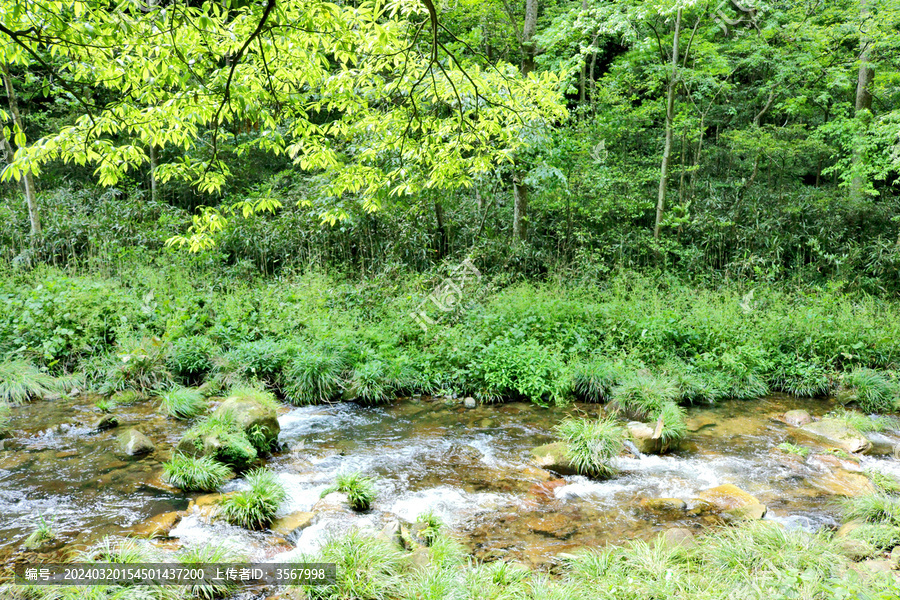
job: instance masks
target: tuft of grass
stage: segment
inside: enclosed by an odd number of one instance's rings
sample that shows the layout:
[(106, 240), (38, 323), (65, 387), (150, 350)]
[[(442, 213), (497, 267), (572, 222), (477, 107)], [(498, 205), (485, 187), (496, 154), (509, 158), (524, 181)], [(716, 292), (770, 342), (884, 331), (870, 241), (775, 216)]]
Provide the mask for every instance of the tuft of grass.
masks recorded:
[(278, 401), (273, 393), (261, 387), (261, 385), (256, 386), (250, 385), (234, 385), (229, 390), (228, 397), (234, 397), (255, 402), (264, 406), (277, 410), (281, 405)]
[(617, 411), (623, 413), (630, 418), (642, 420), (660, 412), (665, 404), (674, 402), (678, 396), (678, 390), (671, 379), (658, 377), (645, 372), (637, 372), (625, 377), (612, 391), (612, 404)]
[(232, 474), (228, 466), (218, 462), (211, 457), (190, 457), (177, 453), (171, 460), (163, 464), (164, 477), (174, 486), (186, 491), (202, 491), (211, 492), (219, 488)]
[(94, 547), (77, 554), (77, 562), (93, 562), (123, 564), (129, 564), (158, 561), (159, 557), (156, 548), (146, 540), (142, 540), (131, 538), (118, 539), (110, 537), (106, 537)]
[(374, 479), (364, 476), (359, 472), (340, 474), (336, 477), (336, 483), (322, 491), (321, 497), (336, 491), (348, 494), (348, 501), (352, 509), (358, 511), (365, 511), (369, 510), (376, 497), (376, 491)]
[(884, 374), (869, 368), (857, 368), (842, 376), (843, 389), (837, 395), (839, 401), (845, 404), (853, 402), (859, 405), (862, 410), (868, 413), (879, 413), (888, 412), (894, 409), (898, 391), (897, 385)]
[(419, 515), (416, 519), (416, 523), (421, 523), (425, 526), (419, 531), (419, 535), (423, 540), (427, 546), (431, 546), (433, 542), (437, 539), (444, 527), (443, 521), (432, 510)]
[(9, 432), (9, 427), (11, 422), (10, 407), (5, 401), (0, 401), (0, 437)]
[(597, 357), (587, 362), (578, 363), (572, 370), (572, 387), (576, 396), (588, 402), (606, 402), (610, 399), (612, 390), (619, 382), (621, 378), (621, 372), (615, 365), (601, 358)]
[(222, 514), (226, 520), (233, 524), (250, 529), (263, 529), (271, 523), (280, 505), (286, 497), (286, 490), (274, 472), (265, 468), (258, 468), (246, 474), (246, 481), (250, 488), (227, 497), (221, 503)]
[(384, 600), (400, 597), (404, 567), (404, 557), (391, 542), (378, 537), (369, 537), (357, 529), (353, 529), (342, 538), (330, 540), (324, 544), (315, 560), (336, 564), (337, 576), (336, 584), (327, 588), (306, 588), (306, 592), (314, 598)]
[[(201, 565), (232, 563), (240, 563), (247, 560), (246, 556), (228, 543), (205, 543), (180, 550), (175, 556), (177, 562), (188, 567), (195, 567)], [(184, 590), (188, 598), (200, 598), (204, 600), (211, 600), (229, 595), (237, 589), (237, 583), (223, 579), (215, 579), (212, 571), (209, 576), (205, 577), (203, 583), (186, 586)]]
[(160, 395), (161, 401), (160, 409), (164, 413), (177, 419), (189, 419), (198, 415), (207, 410), (208, 406), (206, 399), (200, 391), (194, 388), (188, 388), (183, 387), (164, 392)]
[(281, 375), (281, 387), (286, 399), (295, 405), (318, 404), (331, 401), (339, 395), (345, 384), (344, 373), (347, 369), (347, 365), (342, 355), (315, 350), (307, 350), (301, 352), (288, 363), (284, 368)]
[(37, 398), (53, 393), (65, 393), (77, 386), (78, 379), (74, 377), (55, 377), (41, 371), (35, 366), (20, 360), (0, 361), (0, 401), (16, 406)]
[(872, 493), (845, 499), (842, 506), (842, 513), (846, 522), (855, 519), (870, 523), (879, 523), (900, 526), (900, 497), (891, 495), (881, 492)]
[(877, 551), (889, 551), (894, 547), (900, 545), (900, 527), (892, 525), (880, 523), (876, 524), (866, 523), (852, 530), (848, 535), (850, 538), (859, 540), (870, 545)]
[(388, 373), (385, 364), (379, 360), (368, 360), (352, 370), (349, 385), (350, 397), (368, 404), (375, 404), (388, 401), (391, 388), (388, 382)]
[(129, 338), (119, 342), (116, 353), (104, 359), (105, 368), (101, 376), (100, 391), (105, 394), (126, 390), (137, 390), (145, 394), (149, 391), (167, 389), (173, 385), (173, 376), (166, 368), (166, 351), (164, 343), (158, 338), (153, 338)]
[(56, 536), (51, 524), (46, 521), (43, 517), (39, 517), (38, 524), (35, 530), (25, 539), (24, 544), (25, 548), (31, 550), (36, 550), (53, 540)]
[(879, 432), (896, 429), (900, 428), (900, 420), (894, 417), (880, 416), (871, 416), (855, 411), (844, 409), (839, 409), (826, 415), (829, 418), (841, 421), (853, 428), (862, 433), (871, 432)]
[(811, 453), (810, 449), (805, 447), (796, 445), (788, 442), (785, 442), (778, 445), (777, 448), (782, 451), (788, 453), (795, 454), (805, 458)]
[(673, 402), (667, 402), (663, 404), (658, 413), (650, 415), (651, 419), (651, 423), (662, 421), (662, 428), (660, 436), (661, 445), (664, 449), (672, 447), (682, 440), (688, 434), (687, 425), (685, 419), (685, 409)]
[(770, 378), (774, 389), (799, 397), (817, 397), (827, 395), (831, 389), (831, 383), (826, 370), (822, 367), (812, 362), (806, 361), (793, 356), (783, 356), (778, 362)]
[(567, 457), (579, 473), (595, 477), (606, 478), (615, 475), (616, 470), (612, 463), (621, 450), (625, 434), (622, 426), (611, 418), (600, 419), (566, 418), (556, 428), (556, 432), (567, 445)]
[(298, 349), (296, 342), (289, 340), (285, 341), (269, 338), (260, 340), (240, 343), (222, 357), (222, 361), (217, 361), (216, 369), (232, 374), (228, 378), (233, 382), (237, 377), (244, 380), (259, 379), (271, 384), (275, 384), (282, 370), (297, 353)]
[(870, 479), (877, 489), (890, 494), (896, 494), (900, 495), (900, 481), (899, 481), (893, 477), (874, 469), (866, 469), (864, 472)]

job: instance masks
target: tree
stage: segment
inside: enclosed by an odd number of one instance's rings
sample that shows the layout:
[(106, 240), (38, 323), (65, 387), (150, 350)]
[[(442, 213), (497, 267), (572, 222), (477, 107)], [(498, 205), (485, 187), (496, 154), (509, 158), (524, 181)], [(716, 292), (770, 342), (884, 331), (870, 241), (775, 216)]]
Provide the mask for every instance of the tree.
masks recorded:
[[(18, 102), (8, 63), (1, 63), (0, 68), (4, 86), (13, 123), (12, 137), (19, 148), (25, 148), (25, 126), (18, 106)], [(23, 188), (29, 215), (30, 230), (32, 245), (41, 237), (41, 227), (38, 202), (37, 201), (34, 180), (31, 171), (23, 171), (18, 178)], [(0, 134), (0, 144), (7, 155), (11, 160), (15, 153), (9, 141), (9, 133), (6, 127)]]

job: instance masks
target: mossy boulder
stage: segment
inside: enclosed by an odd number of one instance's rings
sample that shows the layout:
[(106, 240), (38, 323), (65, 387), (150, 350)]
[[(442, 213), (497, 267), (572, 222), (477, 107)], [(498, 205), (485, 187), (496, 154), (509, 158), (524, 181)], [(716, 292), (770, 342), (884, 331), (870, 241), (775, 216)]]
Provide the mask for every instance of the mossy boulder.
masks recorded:
[(730, 483), (701, 491), (697, 496), (699, 502), (704, 508), (721, 513), (726, 520), (737, 520), (760, 519), (765, 516), (767, 509), (759, 500), (747, 492)]
[(257, 450), (243, 432), (225, 424), (214, 423), (214, 426), (201, 426), (190, 429), (178, 444), (177, 450), (182, 453), (191, 457), (210, 456), (223, 463), (231, 466), (238, 470), (248, 469), (256, 460), (258, 456)]
[(280, 429), (275, 408), (251, 398), (234, 396), (226, 399), (213, 413), (213, 418), (232, 420), (240, 430), (246, 434), (258, 451), (265, 452), (276, 445)]
[(547, 469), (562, 474), (577, 474), (577, 470), (571, 463), (568, 457), (568, 446), (563, 442), (555, 442), (537, 447), (531, 450), (532, 456), (536, 464), (542, 468)]
[(151, 453), (155, 450), (155, 446), (151, 440), (145, 435), (132, 427), (122, 432), (117, 439), (117, 444), (119, 452), (127, 456), (135, 457), (145, 455)]
[(797, 436), (842, 449), (849, 453), (859, 453), (869, 451), (872, 444), (866, 437), (849, 425), (841, 421), (833, 419), (823, 419), (819, 421), (806, 424), (791, 431), (792, 435)]

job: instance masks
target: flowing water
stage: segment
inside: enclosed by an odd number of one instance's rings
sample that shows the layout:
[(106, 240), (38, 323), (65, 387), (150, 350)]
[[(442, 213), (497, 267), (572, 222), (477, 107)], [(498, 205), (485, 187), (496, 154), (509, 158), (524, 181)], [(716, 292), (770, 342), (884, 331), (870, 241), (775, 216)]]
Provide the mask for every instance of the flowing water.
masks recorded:
[[(359, 471), (377, 478), (378, 495), (372, 510), (362, 514), (341, 511), (323, 512), (313, 524), (285, 540), (270, 533), (253, 533), (217, 522), (207, 523), (196, 510), (183, 518), (169, 535), (183, 545), (230, 538), (258, 559), (282, 559), (314, 551), (327, 537), (356, 526), (378, 529), (395, 518), (410, 522), (426, 511), (437, 513), (477, 558), (514, 560), (543, 568), (557, 553), (638, 538), (647, 539), (674, 525), (698, 530), (719, 522), (718, 517), (687, 512), (659, 513), (640, 508), (644, 498), (679, 498), (692, 507), (698, 491), (730, 482), (756, 496), (769, 509), (766, 518), (809, 530), (837, 526), (837, 500), (829, 478), (831, 457), (803, 459), (774, 449), (790, 437), (790, 428), (774, 418), (789, 409), (802, 408), (819, 417), (833, 407), (827, 402), (773, 396), (753, 402), (729, 402), (688, 410), (690, 435), (682, 450), (665, 456), (618, 457), (619, 476), (602, 482), (578, 476), (558, 477), (531, 463), (529, 449), (553, 440), (553, 426), (571, 412), (595, 416), (602, 408), (591, 404), (548, 410), (519, 402), (468, 409), (439, 400), (406, 400), (379, 407), (361, 407), (353, 403), (286, 409), (279, 418), (284, 451), (268, 460), (289, 491), (280, 515), (312, 510), (337, 473)], [(126, 534), (134, 525), (161, 513), (184, 510), (196, 495), (169, 490), (159, 479), (162, 465), (188, 425), (158, 415), (151, 403), (116, 409), (121, 426), (138, 425), (157, 445), (156, 453), (139, 460), (127, 460), (115, 454), (116, 429), (97, 433), (91, 425), (100, 416), (88, 397), (34, 403), (14, 409), (12, 428), (16, 433), (0, 453), (0, 563), (23, 560), (22, 542), (43, 518), (60, 534), (60, 544), (43, 555), (45, 559), (111, 534)], [(900, 476), (900, 460), (865, 457), (861, 465)], [(223, 491), (240, 489), (244, 482), (239, 478), (227, 483)]]

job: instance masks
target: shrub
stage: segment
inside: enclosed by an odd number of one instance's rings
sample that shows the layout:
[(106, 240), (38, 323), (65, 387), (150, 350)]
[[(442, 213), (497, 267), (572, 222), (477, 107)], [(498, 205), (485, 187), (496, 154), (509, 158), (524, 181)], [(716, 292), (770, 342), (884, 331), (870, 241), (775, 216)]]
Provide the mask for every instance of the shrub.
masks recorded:
[(814, 397), (826, 395), (832, 389), (828, 374), (824, 368), (814, 363), (791, 356), (782, 356), (777, 362), (771, 378), (773, 388), (799, 397)]
[(222, 364), (216, 366), (221, 370), (233, 373), (246, 380), (257, 378), (272, 384), (276, 383), (279, 376), (285, 366), (297, 354), (297, 347), (294, 341), (281, 341), (273, 339), (265, 339), (257, 341), (240, 343), (224, 355)]
[(838, 393), (837, 398), (843, 405), (855, 401), (866, 413), (875, 413), (888, 412), (894, 409), (897, 392), (897, 386), (882, 373), (868, 368), (858, 368), (844, 374), (842, 379), (843, 387)]
[(142, 338), (140, 339), (126, 339), (120, 343), (116, 353), (105, 360), (106, 367), (103, 371), (100, 391), (105, 394), (128, 389), (137, 390), (143, 393), (153, 390), (167, 389), (172, 383), (172, 376), (165, 367), (165, 346), (159, 338)]
[(358, 472), (346, 474), (339, 474), (336, 478), (335, 484), (323, 490), (321, 497), (336, 491), (343, 492), (348, 494), (348, 501), (352, 509), (358, 511), (365, 511), (369, 510), (376, 496), (376, 490), (373, 479), (365, 476)]
[(344, 385), (343, 375), (347, 366), (342, 356), (335, 353), (329, 353), (318, 350), (307, 350), (301, 352), (286, 365), (281, 376), (281, 388), (286, 399), (295, 405), (317, 404), (330, 401), (339, 395)]
[(472, 384), (476, 390), (476, 395), (487, 401), (495, 401), (509, 397), (522, 397), (540, 405), (547, 405), (551, 402), (562, 403), (565, 399), (560, 393), (559, 381), (563, 378), (565, 368), (556, 353), (532, 340), (524, 343), (515, 343), (505, 338), (493, 341), (483, 349), (473, 352), (477, 357), (476, 361), (469, 364), (469, 370), (473, 376)]
[(614, 475), (616, 470), (612, 462), (622, 449), (624, 437), (624, 429), (611, 418), (599, 419), (567, 418), (557, 426), (556, 431), (567, 447), (567, 457), (578, 472), (587, 475), (606, 478)]
[(670, 379), (657, 377), (646, 373), (638, 372), (626, 376), (612, 391), (612, 404), (616, 410), (625, 414), (630, 418), (642, 420), (654, 415), (658, 415), (664, 405), (672, 402), (678, 397), (678, 390)]
[(164, 477), (174, 486), (185, 491), (201, 491), (212, 492), (219, 488), (232, 474), (230, 469), (225, 465), (218, 462), (212, 457), (190, 457), (177, 453), (170, 461), (163, 464)]
[(848, 521), (856, 519), (870, 523), (882, 523), (900, 527), (900, 497), (879, 492), (875, 493), (862, 495), (846, 499), (843, 503), (843, 518)]
[(250, 529), (262, 529), (271, 523), (280, 505), (286, 497), (286, 491), (275, 473), (265, 468), (260, 468), (247, 473), (246, 481), (249, 485), (249, 489), (226, 497), (222, 502), (221, 507), (224, 518), (231, 523)]
[(612, 389), (620, 381), (621, 373), (617, 367), (604, 359), (598, 357), (586, 362), (581, 362), (575, 365), (572, 371), (572, 388), (577, 397), (589, 402), (607, 402), (610, 398)]
[(202, 393), (193, 388), (178, 388), (173, 390), (165, 392), (160, 395), (161, 401), (161, 409), (164, 413), (177, 419), (190, 419), (205, 411), (208, 407), (206, 400)]
[(173, 342), (167, 358), (167, 365), (171, 372), (191, 383), (198, 383), (205, 374), (213, 368), (213, 358), (218, 354), (218, 349), (215, 343), (206, 336), (196, 335), (178, 339)]
[(55, 377), (41, 371), (32, 365), (20, 360), (0, 362), (0, 401), (8, 403), (15, 406), (49, 394), (66, 392), (74, 388), (78, 380), (73, 377)]

